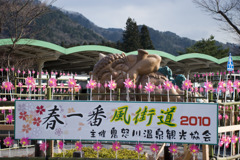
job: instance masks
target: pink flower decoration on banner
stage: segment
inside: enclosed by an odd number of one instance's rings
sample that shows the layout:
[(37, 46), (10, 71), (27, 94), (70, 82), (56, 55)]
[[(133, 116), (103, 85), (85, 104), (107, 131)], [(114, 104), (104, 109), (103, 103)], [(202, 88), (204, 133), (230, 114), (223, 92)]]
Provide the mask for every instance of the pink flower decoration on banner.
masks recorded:
[(32, 77), (27, 77), (26, 80), (26, 85), (29, 86), (33, 86), (35, 83), (35, 79)]
[(139, 84), (138, 89), (142, 90), (141, 89), (144, 87), (140, 84)]
[(33, 120), (33, 125), (40, 126), (41, 121), (42, 122), (40, 117), (36, 117), (38, 118), (34, 117)]
[(193, 144), (193, 145), (190, 146), (190, 151), (192, 154), (196, 154), (199, 153), (199, 149), (198, 146), (197, 146)]
[(126, 78), (124, 83), (125, 87), (129, 89), (129, 88), (133, 87), (133, 83), (131, 79), (129, 77), (127, 80)]
[(235, 135), (233, 135), (231, 139), (232, 144), (234, 144), (238, 141), (238, 137)]
[(220, 113), (218, 116), (219, 121), (220, 120), (222, 119), (222, 115)]
[(13, 84), (10, 82), (3, 82), (2, 85), (3, 89), (4, 89), (8, 92), (13, 88)]
[(169, 152), (173, 154), (176, 154), (178, 152), (178, 148), (176, 144), (174, 144), (169, 147)]
[(49, 86), (55, 88), (57, 85), (57, 79), (54, 78), (50, 78), (48, 82)]
[(121, 146), (119, 142), (114, 142), (112, 146), (112, 149), (115, 151), (117, 151), (121, 149)]
[(145, 88), (149, 93), (154, 91), (155, 87), (155, 85), (150, 82), (148, 84), (147, 82)]
[(102, 144), (100, 142), (96, 142), (93, 146), (93, 149), (97, 151), (101, 150), (102, 148)]
[(48, 147), (48, 143), (46, 142), (42, 142), (44, 143), (40, 144), (40, 150), (42, 151), (46, 151)]
[(88, 85), (90, 89), (94, 89), (97, 85), (96, 81), (91, 79), (90, 80), (88, 84)]
[(27, 136), (26, 138), (24, 137), (20, 140), (20, 144), (24, 146), (29, 145), (29, 138)]
[(206, 90), (206, 91), (213, 90), (213, 86), (211, 82), (204, 82), (204, 86)]
[(81, 142), (78, 141), (75, 143), (75, 147), (77, 151), (81, 151), (83, 146)]
[(115, 81), (116, 80), (112, 80), (108, 82), (108, 85), (109, 89), (113, 90), (116, 89), (117, 85)]
[(6, 137), (3, 141), (5, 146), (7, 147), (11, 147), (14, 143), (13, 144), (13, 139), (10, 137)]
[(135, 149), (138, 153), (142, 152), (144, 148), (142, 144), (141, 143), (137, 143), (139, 144), (136, 144)]
[(58, 146), (58, 147), (61, 151), (63, 149), (63, 145), (64, 145), (63, 141), (59, 141)]
[(163, 85), (165, 90), (170, 90), (173, 86), (172, 82), (167, 80), (168, 81), (165, 81)]
[(6, 116), (6, 123), (10, 123), (11, 124), (13, 120), (13, 115), (10, 114)]
[(76, 84), (76, 82), (74, 78), (69, 78), (68, 85), (69, 88), (74, 88)]
[(234, 82), (234, 87), (239, 88), (240, 86), (240, 81), (236, 80)]
[(157, 144), (151, 144), (150, 148), (152, 152), (157, 153), (159, 150), (159, 148)]

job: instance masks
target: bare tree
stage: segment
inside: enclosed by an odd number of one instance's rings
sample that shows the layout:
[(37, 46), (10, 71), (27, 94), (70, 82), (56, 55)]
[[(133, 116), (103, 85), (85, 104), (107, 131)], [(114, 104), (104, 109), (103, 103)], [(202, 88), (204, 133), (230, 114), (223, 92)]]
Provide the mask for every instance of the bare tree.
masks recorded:
[(48, 6), (52, 4), (55, 0), (46, 1), (30, 0), (0, 0), (0, 37), (2, 34), (2, 37), (7, 37), (11, 38), (12, 44), (2, 55), (6, 55), (7, 66), (10, 67), (10, 63), (11, 56), (16, 48), (16, 44), (20, 39), (25, 38), (30, 38), (34, 35), (35, 35), (37, 30), (33, 31), (34, 26), (36, 23), (36, 19), (39, 18), (50, 11)]
[(221, 28), (232, 33), (235, 33), (240, 41), (240, 0), (193, 0), (194, 3), (205, 11), (209, 13), (213, 16), (213, 18), (225, 24), (225, 27)]

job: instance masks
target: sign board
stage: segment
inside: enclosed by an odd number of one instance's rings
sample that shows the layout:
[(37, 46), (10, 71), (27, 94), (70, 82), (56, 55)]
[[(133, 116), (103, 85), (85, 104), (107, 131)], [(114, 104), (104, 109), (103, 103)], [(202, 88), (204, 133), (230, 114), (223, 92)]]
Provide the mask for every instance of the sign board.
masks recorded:
[(231, 55), (231, 53), (229, 53), (229, 56), (227, 66), (227, 71), (233, 71), (234, 70), (234, 66), (233, 61)]
[(24, 101), (15, 101), (15, 139), (20, 139), (23, 137), (29, 137), (29, 139), (62, 139), (81, 140), (128, 141), (157, 142), (192, 143), (213, 144), (217, 144), (218, 128), (218, 109), (217, 104), (203, 103), (176, 103), (146, 102), (124, 102), (120, 101), (116, 102), (90, 101)]

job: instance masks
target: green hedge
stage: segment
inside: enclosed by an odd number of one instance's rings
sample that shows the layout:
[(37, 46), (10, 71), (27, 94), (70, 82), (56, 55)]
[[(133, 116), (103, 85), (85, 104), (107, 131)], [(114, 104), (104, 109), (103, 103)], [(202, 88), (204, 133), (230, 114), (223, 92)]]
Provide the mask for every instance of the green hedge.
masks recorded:
[[(117, 158), (120, 159), (138, 159), (138, 153), (136, 151), (132, 150), (124, 149), (120, 149), (117, 153)], [(99, 152), (99, 158), (104, 159), (115, 159), (116, 157), (116, 152), (111, 149), (102, 148)], [(84, 158), (97, 158), (97, 151), (90, 147), (83, 147), (82, 150), (84, 153)], [(72, 149), (64, 152), (64, 157), (69, 158), (73, 157), (73, 152), (77, 151), (75, 150), (77, 149)], [(63, 157), (63, 153), (54, 153), (54, 157)], [(145, 159), (147, 158), (143, 155), (145, 154), (139, 154), (139, 159)]]

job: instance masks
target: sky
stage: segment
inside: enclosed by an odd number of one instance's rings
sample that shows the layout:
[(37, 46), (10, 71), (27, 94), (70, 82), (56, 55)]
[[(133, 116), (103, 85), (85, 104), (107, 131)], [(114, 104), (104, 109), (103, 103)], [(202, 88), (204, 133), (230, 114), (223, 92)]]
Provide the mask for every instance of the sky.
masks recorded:
[(224, 31), (220, 29), (220, 24), (215, 20), (207, 13), (202, 10), (203, 9), (197, 7), (191, 0), (57, 0), (53, 5), (65, 10), (78, 12), (94, 23), (96, 25), (103, 28), (120, 28), (125, 29), (126, 25), (126, 22), (129, 17), (135, 20), (138, 26), (144, 24), (156, 30), (162, 31), (170, 31), (182, 37), (186, 37), (195, 40), (208, 39), (212, 35), (219, 41), (224, 43), (229, 42), (236, 43), (234, 37), (233, 37)]

